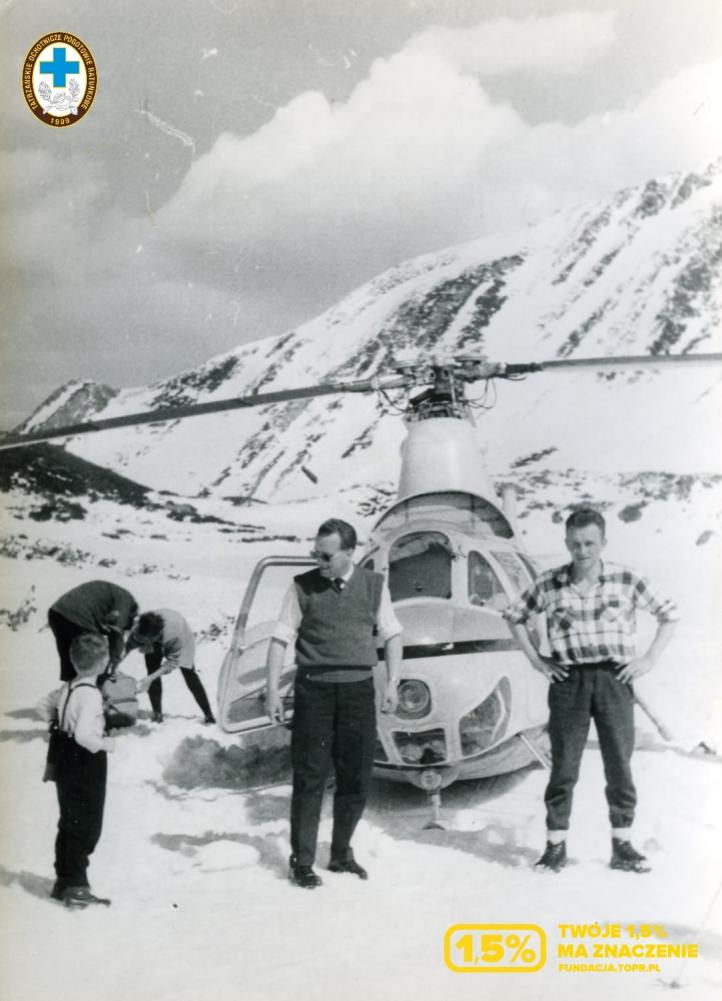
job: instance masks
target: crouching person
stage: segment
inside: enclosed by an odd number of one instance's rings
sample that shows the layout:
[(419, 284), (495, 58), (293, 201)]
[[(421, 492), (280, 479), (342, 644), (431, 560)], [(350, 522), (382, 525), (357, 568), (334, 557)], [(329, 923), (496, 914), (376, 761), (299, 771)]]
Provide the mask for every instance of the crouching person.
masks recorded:
[(152, 710), (152, 722), (163, 723), (161, 676), (179, 668), (186, 684), (202, 713), (204, 724), (212, 724), (216, 722), (203, 684), (195, 668), (195, 639), (189, 624), (180, 613), (169, 609), (161, 609), (141, 614), (136, 625), (129, 635), (126, 645), (126, 653), (138, 648), (144, 653), (148, 677), (137, 684), (137, 692), (148, 692)]
[(68, 653), (77, 675), (43, 700), (38, 709), (47, 720), (57, 719), (57, 727), (52, 729), (49, 757), (52, 762), (60, 813), (55, 848), (56, 881), (50, 895), (70, 907), (83, 908), (91, 904), (110, 904), (109, 900), (91, 894), (87, 873), (90, 857), (101, 835), (106, 790), (107, 752), (114, 750), (114, 741), (105, 735), (102, 697), (96, 679), (107, 667), (109, 656), (108, 639), (103, 635), (86, 633), (74, 638)]

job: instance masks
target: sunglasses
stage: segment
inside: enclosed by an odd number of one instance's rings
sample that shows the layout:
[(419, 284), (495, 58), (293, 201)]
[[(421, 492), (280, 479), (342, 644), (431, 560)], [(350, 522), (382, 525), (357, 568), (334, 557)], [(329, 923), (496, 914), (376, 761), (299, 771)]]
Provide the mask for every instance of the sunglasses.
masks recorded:
[(316, 561), (326, 563), (330, 563), (339, 553), (334, 554), (322, 553), (315, 550), (311, 550), (309, 555)]

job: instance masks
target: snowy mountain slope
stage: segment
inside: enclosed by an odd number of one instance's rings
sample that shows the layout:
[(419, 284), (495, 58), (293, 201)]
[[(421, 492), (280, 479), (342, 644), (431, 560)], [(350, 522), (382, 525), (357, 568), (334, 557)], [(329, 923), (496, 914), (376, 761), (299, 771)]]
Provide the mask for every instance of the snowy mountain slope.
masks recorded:
[[(722, 160), (696, 173), (667, 177), (621, 192), (602, 202), (559, 214), (516, 238), (486, 238), (403, 264), (361, 287), (323, 315), (282, 336), (248, 344), (194, 369), (145, 388), (121, 390), (100, 407), (89, 400), (81, 416), (109, 416), (176, 404), (207, 401), (342, 378), (362, 378), (387, 367), (401, 351), (423, 355), (438, 348), (482, 352), (494, 360), (510, 361), (590, 356), (615, 353), (662, 354), (719, 350), (722, 309)], [(150, 427), (130, 428), (71, 442), (77, 454), (146, 484), (187, 494), (208, 490), (215, 494), (280, 499), (307, 496), (312, 487), (299, 467), (310, 467), (319, 479), (319, 491), (395, 477), (403, 425), (376, 397), (342, 396), (272, 405)], [(691, 371), (597, 376), (592, 373), (534, 376), (522, 384), (500, 384), (498, 407), (481, 417), (479, 438), (492, 473), (502, 473), (521, 456), (553, 448), (553, 468), (582, 467), (606, 472), (644, 468), (679, 472), (715, 469), (704, 430), (717, 424), (721, 413), (719, 371)], [(37, 427), (58, 415), (50, 400), (24, 426)]]

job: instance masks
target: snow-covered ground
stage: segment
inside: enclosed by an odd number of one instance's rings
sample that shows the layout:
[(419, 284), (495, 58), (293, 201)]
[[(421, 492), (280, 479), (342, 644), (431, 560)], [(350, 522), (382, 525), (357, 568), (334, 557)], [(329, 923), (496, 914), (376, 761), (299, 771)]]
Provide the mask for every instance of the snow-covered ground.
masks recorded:
[[(173, 606), (188, 616), (200, 637), (198, 663), (210, 697), (246, 581), (256, 561), (271, 552), (305, 552), (318, 520), (342, 508), (341, 501), (241, 509), (236, 520), (259, 530), (222, 534), (216, 524), (190, 524), (100, 501), (83, 522), (37, 523), (7, 515), (3, 531), (24, 547), (17, 558), (1, 557), (0, 609), (36, 608), (16, 630), (0, 624), (1, 855), (0, 910), (5, 927), (0, 958), (0, 990), (11, 1001), (53, 998), (77, 1001), (214, 1001), (218, 999), (332, 1001), (467, 999), (658, 998), (678, 980), (690, 1001), (720, 997), (722, 944), (720, 760), (692, 750), (700, 740), (722, 747), (719, 668), (720, 534), (715, 490), (693, 509), (674, 499), (650, 503), (639, 520), (611, 523), (609, 557), (641, 567), (678, 598), (684, 615), (679, 634), (640, 690), (674, 732), (674, 743), (665, 746), (642, 714), (635, 766), (640, 802), (635, 843), (648, 854), (654, 871), (644, 876), (611, 872), (600, 755), (592, 741), (585, 755), (569, 840), (571, 863), (560, 875), (539, 875), (530, 868), (543, 843), (545, 773), (539, 768), (474, 784), (458, 784), (444, 793), (444, 831), (423, 830), (428, 810), (418, 790), (377, 782), (355, 839), (356, 855), (370, 871), (369, 882), (323, 872), (329, 853), (330, 803), (325, 804), (318, 863), (325, 885), (311, 894), (287, 882), (289, 785), (283, 766), (275, 770), (279, 784), (253, 790), (247, 769), (233, 776), (235, 738), (202, 726), (180, 677), (165, 681), (165, 724), (150, 724), (146, 705), (137, 727), (119, 736), (111, 759), (104, 833), (91, 864), (92, 887), (113, 899), (112, 907), (72, 913), (49, 901), (57, 810), (53, 785), (42, 783), (45, 731), (30, 709), (56, 683), (57, 665), (52, 635), (44, 626), (46, 608), (63, 590), (95, 576), (117, 581), (133, 591), (142, 607)], [(700, 958), (659, 960), (660, 972), (571, 973), (558, 970), (559, 923), (664, 924), (670, 943), (699, 943)], [(538, 924), (547, 935), (548, 957), (544, 969), (528, 975), (460, 974), (446, 969), (443, 950), (446, 929), (461, 924)], [(560, 527), (541, 506), (524, 521), (530, 546), (554, 561), (560, 554)], [(67, 546), (68, 562), (40, 554), (54, 544)], [(145, 669), (137, 654), (125, 664), (139, 677)], [(295, 535), (299, 542), (273, 542), (277, 535)], [(697, 542), (703, 528), (713, 533), (704, 545)]]

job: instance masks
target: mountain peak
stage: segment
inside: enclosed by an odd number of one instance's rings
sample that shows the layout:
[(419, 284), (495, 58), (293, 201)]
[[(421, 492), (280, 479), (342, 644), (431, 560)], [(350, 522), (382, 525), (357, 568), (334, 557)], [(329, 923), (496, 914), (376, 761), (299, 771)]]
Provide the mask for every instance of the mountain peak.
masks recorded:
[(14, 433), (24, 433), (33, 430), (50, 429), (87, 420), (105, 407), (109, 401), (118, 395), (119, 391), (107, 385), (88, 380), (81, 381), (73, 380), (56, 389), (26, 420), (14, 429)]

